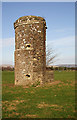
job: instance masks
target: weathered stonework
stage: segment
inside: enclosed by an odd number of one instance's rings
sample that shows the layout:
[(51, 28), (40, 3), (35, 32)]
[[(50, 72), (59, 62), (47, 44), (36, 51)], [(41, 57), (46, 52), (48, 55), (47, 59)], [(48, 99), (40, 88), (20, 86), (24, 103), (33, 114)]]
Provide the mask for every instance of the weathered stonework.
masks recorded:
[(20, 18), (14, 23), (15, 33), (15, 54), (14, 52), (15, 56), (15, 85), (29, 85), (34, 83), (38, 81), (40, 81), (41, 84), (45, 82), (46, 68), (46, 53), (45, 51), (46, 47), (45, 49), (46, 33), (46, 23), (44, 18), (35, 16), (25, 16)]

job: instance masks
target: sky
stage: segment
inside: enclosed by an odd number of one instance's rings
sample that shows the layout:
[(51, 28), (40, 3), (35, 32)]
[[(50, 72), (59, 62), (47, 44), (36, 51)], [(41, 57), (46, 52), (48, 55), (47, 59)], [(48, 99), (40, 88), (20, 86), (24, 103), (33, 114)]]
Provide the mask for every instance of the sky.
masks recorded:
[(52, 64), (74, 64), (75, 62), (75, 3), (73, 2), (2, 2), (2, 46), (0, 43), (0, 47), (2, 47), (2, 59), (2, 64), (9, 64), (14, 65), (14, 60), (15, 42), (15, 37), (14, 22), (20, 17), (30, 15), (40, 16), (45, 18), (47, 26), (46, 35), (46, 45), (48, 45), (48, 47), (52, 48), (57, 55), (58, 53), (58, 57), (56, 62)]

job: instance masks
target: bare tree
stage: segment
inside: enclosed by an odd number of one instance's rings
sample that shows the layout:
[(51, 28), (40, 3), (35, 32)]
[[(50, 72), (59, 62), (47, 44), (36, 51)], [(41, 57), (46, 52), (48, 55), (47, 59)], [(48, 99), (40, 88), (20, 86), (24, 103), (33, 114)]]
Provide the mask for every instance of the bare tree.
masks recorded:
[(53, 49), (51, 47), (47, 46), (46, 49), (46, 66), (50, 66), (51, 65), (55, 62), (56, 62), (57, 55)]

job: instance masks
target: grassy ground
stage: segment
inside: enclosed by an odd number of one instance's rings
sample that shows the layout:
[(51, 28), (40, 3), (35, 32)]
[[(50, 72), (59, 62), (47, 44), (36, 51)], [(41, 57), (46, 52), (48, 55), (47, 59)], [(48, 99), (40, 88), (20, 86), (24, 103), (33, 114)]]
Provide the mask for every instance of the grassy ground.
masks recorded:
[(54, 73), (54, 80), (53, 82), (42, 87), (28, 87), (30, 88), (23, 86), (14, 86), (14, 72), (9, 72), (3, 71), (2, 76), (3, 85), (2, 92), (2, 105), (3, 103), (2, 110), (3, 118), (29, 118), (27, 117), (32, 118), (74, 118), (75, 110), (75, 72), (73, 71), (68, 72), (64, 71), (60, 72), (56, 71)]

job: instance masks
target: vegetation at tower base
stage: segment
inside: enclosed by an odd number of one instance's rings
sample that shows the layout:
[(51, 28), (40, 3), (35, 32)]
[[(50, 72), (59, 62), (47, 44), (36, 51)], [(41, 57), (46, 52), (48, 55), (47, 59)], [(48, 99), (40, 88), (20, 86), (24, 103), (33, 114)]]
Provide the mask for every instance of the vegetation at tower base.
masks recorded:
[(46, 79), (46, 48), (45, 44), (46, 40), (46, 23), (44, 18), (36, 16), (25, 16), (20, 18), (14, 23), (15, 33), (15, 54), (14, 52), (15, 58), (15, 84), (18, 85), (28, 85), (38, 83), (42, 84), (46, 82), (45, 77)]

